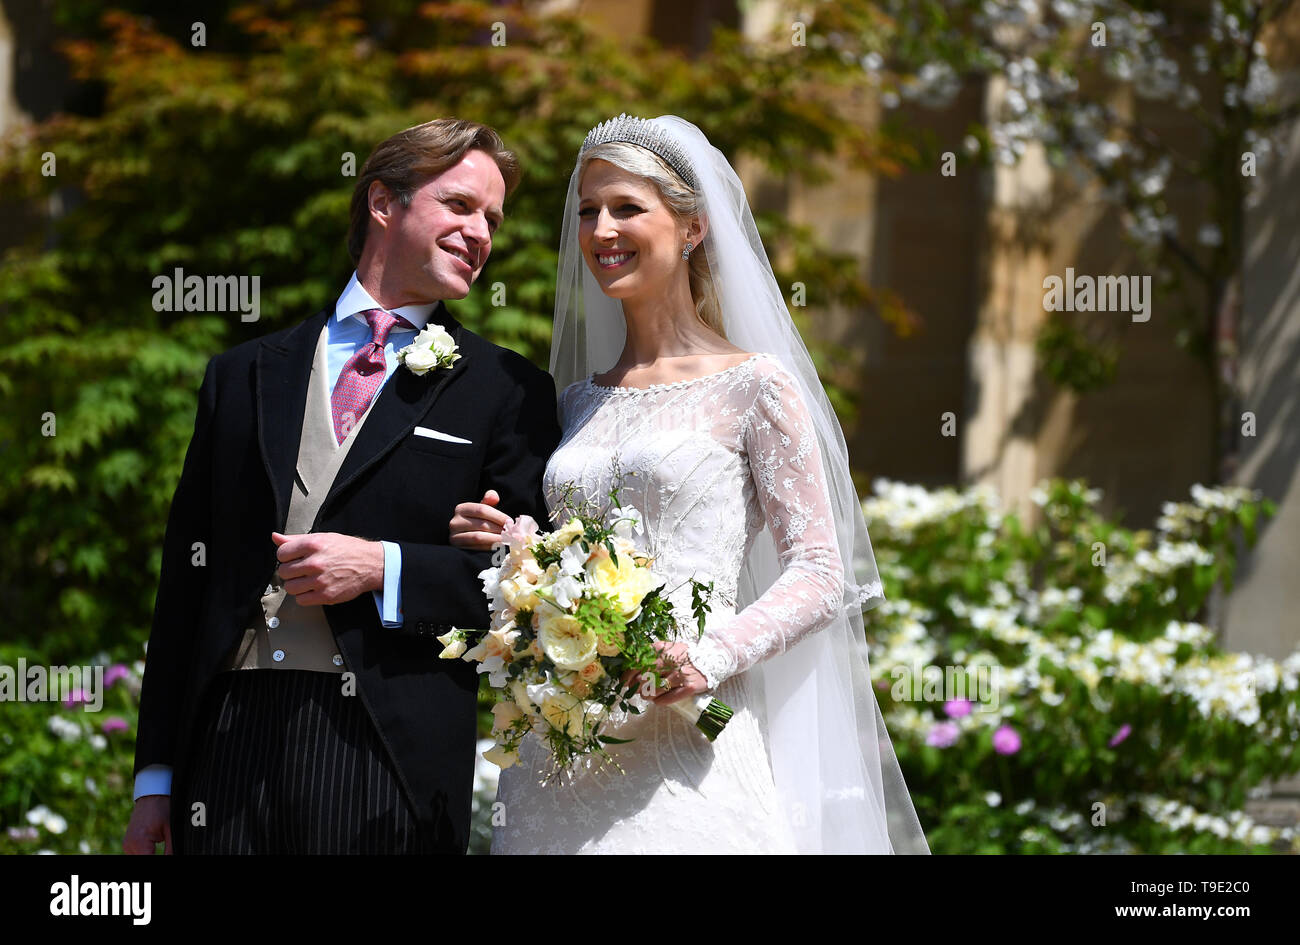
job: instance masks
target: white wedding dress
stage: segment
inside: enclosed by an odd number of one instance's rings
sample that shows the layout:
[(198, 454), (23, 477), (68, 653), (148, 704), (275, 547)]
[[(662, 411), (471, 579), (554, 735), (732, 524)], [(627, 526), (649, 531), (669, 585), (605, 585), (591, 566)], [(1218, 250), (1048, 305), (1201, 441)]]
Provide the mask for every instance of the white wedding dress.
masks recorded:
[[(559, 399), (563, 439), (547, 465), (545, 482), (548, 504), (554, 510), (566, 482), (577, 485), (576, 499), (602, 499), (612, 486), (616, 467), (623, 472), (621, 501), (642, 511), (645, 543), (668, 594), (681, 613), (690, 616), (690, 578), (715, 584), (705, 638), (697, 640), (693, 620), (689, 634), (692, 662), (706, 675), (716, 696), (736, 711), (723, 733), (712, 743), (672, 709), (647, 703), (645, 711), (603, 731), (631, 743), (608, 746), (622, 769), (589, 767), (567, 782), (539, 783), (549, 770), (549, 758), (539, 738), (525, 738), (518, 764), (501, 772), (492, 853), (795, 852), (795, 839), (780, 808), (767, 751), (763, 696), (746, 668), (780, 654), (827, 623), (840, 600), (842, 569), (816, 437), (793, 380), (773, 357), (759, 354), (718, 373), (643, 389), (599, 386), (590, 377), (568, 387)], [(766, 523), (781, 555), (782, 577), (757, 600), (736, 614), (737, 583), (747, 548)]]

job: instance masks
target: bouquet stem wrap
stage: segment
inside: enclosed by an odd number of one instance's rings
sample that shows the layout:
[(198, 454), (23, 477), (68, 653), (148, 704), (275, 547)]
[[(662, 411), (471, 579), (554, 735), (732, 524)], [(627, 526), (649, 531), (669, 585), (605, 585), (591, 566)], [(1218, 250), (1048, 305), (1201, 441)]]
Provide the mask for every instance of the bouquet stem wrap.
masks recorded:
[(674, 710), (703, 733), (710, 742), (716, 739), (733, 715), (733, 710), (727, 705), (707, 694), (699, 694), (691, 699), (671, 703), (668, 707)]

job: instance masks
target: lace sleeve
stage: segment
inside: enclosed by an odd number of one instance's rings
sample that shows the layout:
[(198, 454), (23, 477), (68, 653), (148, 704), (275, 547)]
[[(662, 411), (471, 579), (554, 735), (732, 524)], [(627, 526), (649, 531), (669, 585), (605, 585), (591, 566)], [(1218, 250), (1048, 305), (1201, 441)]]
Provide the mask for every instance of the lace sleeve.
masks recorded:
[(690, 644), (690, 661), (704, 674), (713, 689), (723, 680), (789, 648), (829, 623), (843, 599), (843, 567), (838, 549), (834, 521), (815, 432), (792, 377), (777, 366), (759, 373), (756, 400), (742, 417), (742, 439), (758, 501), (780, 557), (782, 573), (770, 588), (740, 613), (708, 620), (704, 636)]

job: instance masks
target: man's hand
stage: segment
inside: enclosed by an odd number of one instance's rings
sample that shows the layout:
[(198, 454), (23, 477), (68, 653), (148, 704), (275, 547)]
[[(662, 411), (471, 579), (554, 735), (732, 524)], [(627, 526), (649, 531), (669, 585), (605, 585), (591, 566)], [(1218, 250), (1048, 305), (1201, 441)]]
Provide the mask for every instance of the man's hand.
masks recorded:
[(288, 536), (272, 531), (272, 540), (278, 545), (277, 558), (281, 563), (276, 569), (287, 593), (295, 595), (298, 604), (303, 606), (333, 604), (349, 601), (368, 591), (382, 590), (384, 574), (384, 556), (382, 543), (336, 533), (311, 533)]
[(170, 797), (166, 795), (145, 795), (136, 800), (123, 841), (123, 853), (131, 855), (153, 855), (156, 843), (163, 842), (166, 856), (173, 853), (170, 826)]
[(495, 490), (487, 490), (481, 503), (461, 503), (456, 506), (455, 513), (449, 524), (449, 541), (452, 546), (474, 550), (492, 550), (494, 544), (499, 541), (504, 528), (513, 521), (510, 517), (496, 508), (500, 500), (499, 495)]

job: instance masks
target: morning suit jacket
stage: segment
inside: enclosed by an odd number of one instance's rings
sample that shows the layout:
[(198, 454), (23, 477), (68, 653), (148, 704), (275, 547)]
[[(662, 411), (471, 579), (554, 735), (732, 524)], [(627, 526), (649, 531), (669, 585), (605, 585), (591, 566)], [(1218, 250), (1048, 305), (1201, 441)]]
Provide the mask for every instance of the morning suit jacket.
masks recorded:
[[(491, 553), (454, 549), (447, 542), (456, 503), (478, 500), (489, 487), (501, 494), (500, 508), (546, 521), (541, 480), (546, 461), (560, 439), (551, 377), (514, 352), (494, 345), (461, 326), (441, 303), (429, 318), (452, 334), (462, 356), (453, 366), (417, 376), (402, 365), (386, 380), (316, 516), (311, 532), (334, 532), (400, 544), (402, 627), (384, 628), (371, 593), (323, 608), (339, 650), (422, 825), (434, 832), (439, 848), (461, 853), (467, 848), (475, 755), (477, 672), (469, 662), (440, 659), (436, 636), (452, 628), (487, 628), (490, 616), (477, 574), (490, 564)], [(261, 596), (278, 562), (271, 532), (284, 530), (294, 478), (311, 367), (318, 339), (333, 306), (296, 325), (237, 346), (210, 359), (199, 393), (195, 427), (169, 514), (140, 704), (135, 772), (151, 764), (171, 764), (175, 786), (184, 777), (195, 721), (207, 684), (225, 665), (259, 610)], [(413, 434), (418, 424), (471, 442), (456, 443)], [(172, 805), (173, 832), (191, 814)]]

